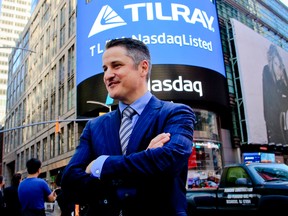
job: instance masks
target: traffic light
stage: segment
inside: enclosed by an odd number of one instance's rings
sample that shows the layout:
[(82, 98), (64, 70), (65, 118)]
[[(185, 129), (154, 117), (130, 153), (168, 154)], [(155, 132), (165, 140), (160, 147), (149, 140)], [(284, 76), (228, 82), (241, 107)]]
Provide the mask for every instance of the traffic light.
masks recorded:
[(61, 132), (60, 129), (60, 124), (57, 120), (57, 122), (55, 122), (55, 132), (56, 134)]

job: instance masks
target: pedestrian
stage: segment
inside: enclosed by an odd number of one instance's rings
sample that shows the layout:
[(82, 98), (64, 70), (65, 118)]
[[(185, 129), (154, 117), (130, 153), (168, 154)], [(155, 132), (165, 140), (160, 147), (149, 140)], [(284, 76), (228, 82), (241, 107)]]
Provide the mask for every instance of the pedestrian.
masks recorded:
[(3, 191), (5, 185), (5, 181), (4, 176), (0, 175), (0, 215), (6, 215), (5, 210), (6, 210), (5, 205)]
[(87, 215), (108, 216), (136, 216), (155, 216), (186, 216), (186, 182), (188, 167), (188, 159), (192, 151), (192, 145), (195, 117), (193, 110), (188, 105), (159, 100), (148, 89), (148, 82), (152, 68), (149, 49), (144, 43), (138, 40), (129, 38), (112, 39), (107, 43), (102, 57), (104, 74), (103, 79), (110, 97), (119, 102), (117, 110), (112, 111), (88, 121), (80, 137), (80, 142), (76, 149), (74, 154), (64, 171), (61, 186), (66, 196), (81, 204), (88, 203)]
[(22, 177), (21, 173), (14, 173), (12, 177), (11, 186), (5, 188), (3, 192), (4, 192), (4, 198), (6, 206), (6, 214), (9, 215), (17, 216), (21, 216), (21, 205), (18, 196), (18, 187), (22, 179)]
[(65, 194), (63, 194), (61, 187), (61, 183), (63, 172), (61, 171), (59, 171), (56, 177), (55, 182), (55, 183), (57, 187), (55, 191), (57, 195), (57, 196), (56, 200), (60, 208), (61, 212), (59, 215), (64, 216), (71, 216), (72, 212), (74, 212), (75, 206), (75, 204), (71, 202), (68, 201), (70, 200), (65, 198)]
[(35, 158), (32, 158), (27, 161), (26, 166), (28, 174), (27, 178), (26, 178), (19, 184), (18, 191), (19, 198), (22, 209), (22, 216), (45, 216), (45, 202), (54, 202), (57, 196), (55, 192), (50, 189), (48, 184), (45, 180), (38, 177), (41, 172), (41, 166), (42, 164), (40, 160)]

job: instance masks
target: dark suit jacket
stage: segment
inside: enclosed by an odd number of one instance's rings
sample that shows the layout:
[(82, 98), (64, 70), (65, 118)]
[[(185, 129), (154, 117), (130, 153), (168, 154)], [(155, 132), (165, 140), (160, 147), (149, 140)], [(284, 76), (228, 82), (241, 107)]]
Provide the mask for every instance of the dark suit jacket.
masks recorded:
[(4, 188), (4, 198), (6, 205), (6, 213), (7, 215), (20, 216), (21, 214), (21, 205), (18, 196), (18, 186), (15, 186), (14, 185)]
[[(122, 156), (119, 136), (120, 118), (120, 111), (116, 110), (94, 119), (87, 123), (80, 137), (80, 143), (77, 147), (75, 153), (64, 171), (62, 182), (62, 188), (66, 196), (79, 203), (89, 203), (89, 215), (104, 215), (106, 216), (119, 215), (119, 210), (123, 209), (124, 215), (129, 215), (133, 216), (146, 215), (153, 216), (186, 215), (186, 193), (187, 163), (192, 150), (193, 132), (195, 120), (195, 116), (191, 108), (185, 105), (162, 101), (153, 96), (141, 114), (132, 132), (129, 142), (126, 155)], [(87, 165), (94, 159), (101, 155), (110, 155), (104, 164), (102, 171), (100, 180), (89, 175), (84, 172)], [(150, 142), (154, 137), (163, 132), (167, 132), (171, 133), (171, 140), (162, 147), (144, 151)]]

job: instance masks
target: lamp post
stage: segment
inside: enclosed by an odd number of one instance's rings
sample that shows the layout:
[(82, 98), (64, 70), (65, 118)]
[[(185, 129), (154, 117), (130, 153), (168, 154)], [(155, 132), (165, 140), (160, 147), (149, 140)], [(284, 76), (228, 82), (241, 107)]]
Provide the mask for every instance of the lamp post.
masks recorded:
[(6, 48), (7, 49), (21, 49), (19, 50), (27, 51), (33, 53), (37, 53), (35, 51), (28, 49), (19, 47), (9, 46), (4, 46), (0, 47), (0, 49)]
[(110, 112), (112, 111), (111, 106), (108, 105), (101, 102), (95, 101), (86, 101), (86, 103), (91, 104), (95, 104), (103, 106), (109, 109), (109, 113)]

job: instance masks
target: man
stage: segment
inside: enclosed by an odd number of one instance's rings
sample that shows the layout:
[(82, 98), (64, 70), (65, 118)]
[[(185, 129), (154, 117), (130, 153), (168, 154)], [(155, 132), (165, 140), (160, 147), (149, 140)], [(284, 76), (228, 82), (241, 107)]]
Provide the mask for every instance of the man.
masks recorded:
[(0, 176), (0, 215), (4, 215), (6, 214), (5, 211), (6, 210), (5, 205), (3, 191), (5, 184), (5, 180), (3, 176), (1, 174)]
[[(119, 100), (119, 105), (118, 109), (96, 118), (87, 123), (81, 135), (79, 144), (76, 149), (75, 153), (64, 171), (62, 182), (62, 189), (67, 196), (74, 199), (77, 203), (89, 203), (88, 215), (107, 216), (132, 216), (149, 215), (166, 216), (173, 215), (186, 216), (186, 191), (187, 163), (192, 150), (192, 145), (195, 116), (191, 108), (185, 105), (162, 101), (153, 96), (148, 90), (148, 81), (150, 77), (151, 69), (150, 54), (148, 48), (143, 42), (129, 38), (113, 39), (106, 44), (106, 49), (103, 55), (104, 82), (110, 96), (114, 99)], [(120, 128), (122, 112), (128, 105), (135, 111), (129, 111), (135, 113), (132, 118), (133, 130), (131, 135), (126, 135), (129, 140), (128, 145), (121, 149), (124, 142), (122, 138), (122, 130), (129, 130)]]
[(32, 158), (27, 161), (26, 166), (28, 174), (27, 178), (24, 179), (19, 185), (18, 190), (18, 194), (20, 202), (22, 209), (22, 216), (45, 216), (45, 202), (54, 202), (57, 196), (55, 192), (50, 189), (48, 184), (45, 180), (38, 177), (41, 172), (41, 166), (42, 164), (40, 160), (35, 158)]
[[(57, 199), (56, 200), (58, 204), (61, 211), (62, 212), (58, 215), (65, 216), (71, 216), (74, 212), (75, 208), (75, 204), (73, 203), (69, 203), (67, 198), (65, 198), (63, 193), (62, 192), (61, 185), (61, 181), (63, 173), (62, 171), (59, 171), (56, 177), (55, 182), (55, 183), (57, 187), (55, 191), (57, 195)], [(55, 212), (55, 205), (54, 207), (54, 214)]]
[(22, 177), (21, 173), (14, 173), (12, 177), (12, 179), (11, 186), (5, 188), (3, 192), (4, 192), (4, 198), (6, 205), (6, 213), (7, 215), (20, 216), (21, 214), (21, 206), (18, 195), (18, 188), (20, 183), (22, 179)]

